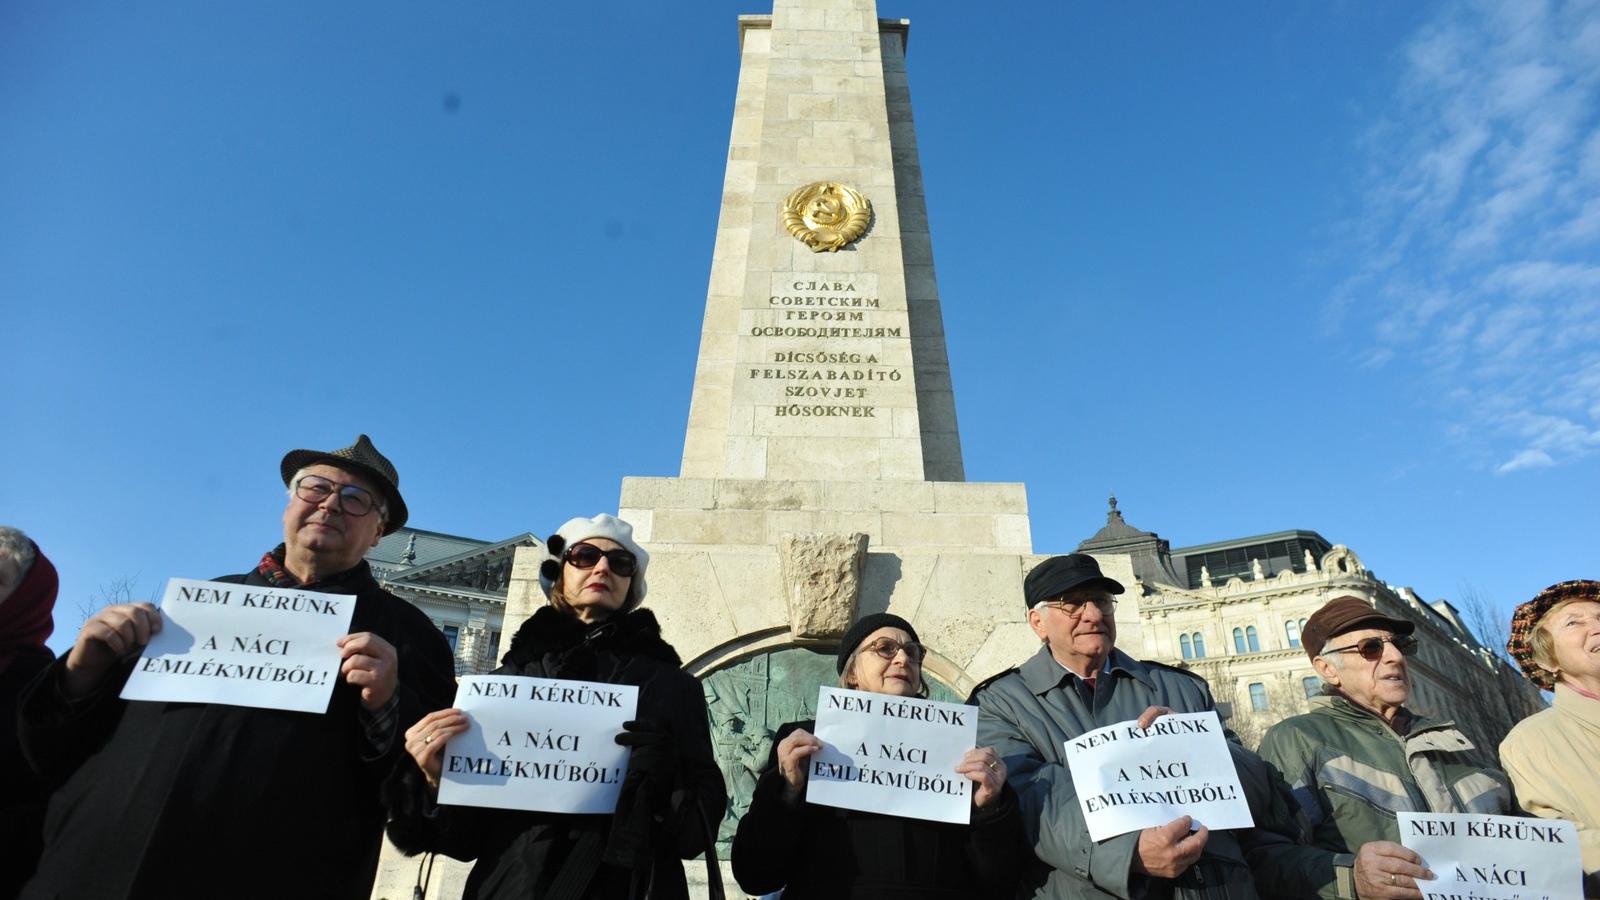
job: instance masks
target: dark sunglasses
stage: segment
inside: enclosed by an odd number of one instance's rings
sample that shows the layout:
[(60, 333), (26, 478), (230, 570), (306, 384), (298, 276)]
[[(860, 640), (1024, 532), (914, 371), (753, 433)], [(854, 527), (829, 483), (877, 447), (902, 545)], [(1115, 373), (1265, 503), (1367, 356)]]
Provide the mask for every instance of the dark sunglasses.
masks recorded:
[(1331, 649), (1328, 653), (1339, 653), (1356, 652), (1366, 661), (1377, 661), (1383, 657), (1385, 643), (1391, 643), (1404, 656), (1414, 655), (1419, 641), (1411, 635), (1397, 635), (1390, 637), (1369, 637), (1349, 646)]
[(867, 645), (862, 649), (873, 653), (885, 660), (892, 661), (901, 650), (905, 651), (909, 660), (919, 664), (925, 656), (925, 647), (915, 642), (902, 643), (891, 638), (884, 637), (878, 639)]
[(606, 558), (612, 572), (621, 577), (632, 577), (637, 569), (637, 558), (633, 552), (623, 549), (604, 550), (587, 543), (577, 543), (568, 548), (563, 555), (563, 561), (579, 569), (590, 569), (597, 565), (602, 557)]

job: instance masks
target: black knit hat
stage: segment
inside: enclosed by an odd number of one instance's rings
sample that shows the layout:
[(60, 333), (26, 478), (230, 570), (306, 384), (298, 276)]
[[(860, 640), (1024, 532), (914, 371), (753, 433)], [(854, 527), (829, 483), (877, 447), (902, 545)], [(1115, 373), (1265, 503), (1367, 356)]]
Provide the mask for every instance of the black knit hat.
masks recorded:
[(861, 618), (847, 631), (841, 641), (837, 656), (837, 673), (842, 674), (849, 659), (868, 635), (881, 628), (890, 627), (899, 628), (907, 633), (913, 641), (920, 644), (920, 640), (910, 623), (898, 616), (888, 613), (875, 613)]

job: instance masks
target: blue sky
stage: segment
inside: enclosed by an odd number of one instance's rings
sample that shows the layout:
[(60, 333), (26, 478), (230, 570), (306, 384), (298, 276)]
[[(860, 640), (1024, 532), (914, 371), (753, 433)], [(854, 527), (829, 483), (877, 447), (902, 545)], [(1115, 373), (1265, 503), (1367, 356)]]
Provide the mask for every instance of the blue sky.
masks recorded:
[[(737, 78), (736, 15), (770, 10), (747, 2), (560, 4), (227, 3), (15, 0), (0, 5), (0, 377), (4, 377), (0, 520), (27, 529), (63, 570), (55, 646), (66, 646), (86, 605), (122, 578), (153, 594), (167, 578), (241, 571), (281, 538), (278, 460), (290, 447), (340, 447), (364, 430), (399, 464), (414, 526), (495, 540), (615, 506), (622, 476), (677, 473)], [(879, 14), (913, 19), (908, 64), (969, 480), (1027, 482), (1036, 550), (1066, 551), (1099, 527), (1112, 490), (1130, 521), (1182, 545), (1303, 527), (1352, 547), (1380, 577), (1434, 599), (1476, 590), (1505, 607), (1560, 579), (1595, 576), (1600, 412), (1600, 8), (1594, 3), (881, 3)]]

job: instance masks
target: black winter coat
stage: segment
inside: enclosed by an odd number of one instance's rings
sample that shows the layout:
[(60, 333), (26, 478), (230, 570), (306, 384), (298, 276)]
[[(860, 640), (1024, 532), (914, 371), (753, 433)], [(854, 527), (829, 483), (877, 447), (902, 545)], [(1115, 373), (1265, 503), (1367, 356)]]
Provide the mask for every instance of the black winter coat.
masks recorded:
[[(50, 800), (45, 820), (45, 849), (37, 873), (20, 895), (27, 900), (219, 897), (369, 899), (386, 816), (379, 792), (403, 752), (400, 723), (386, 748), (373, 748), (358, 716), (359, 690), (341, 681), (335, 688), (326, 715), (210, 704), (124, 701), (117, 697), (134, 663), (127, 663), (87, 698), (69, 703), (59, 691), (64, 662), (59, 660), (34, 681), (24, 696), (20, 722), (23, 749), (36, 770), (60, 786)], [(351, 632), (372, 631), (395, 646), (398, 657), (398, 723), (410, 722), (451, 702), (454, 662), (444, 637), (420, 610), (380, 588), (364, 563), (306, 589), (357, 595)], [(257, 570), (219, 580), (265, 587), (266, 579)]]
[(40, 780), (23, 759), (15, 728), (18, 706), (23, 690), (54, 658), (47, 649), (34, 652), (20, 652), (0, 674), (0, 846), (5, 861), (0, 866), (0, 900), (11, 900), (32, 873), (42, 848), (41, 833), (47, 792)]
[(682, 861), (705, 851), (726, 808), (725, 785), (713, 755), (702, 688), (683, 670), (676, 651), (660, 637), (660, 627), (652, 612), (641, 609), (592, 626), (551, 607), (541, 608), (522, 626), (496, 673), (634, 685), (640, 688), (637, 718), (669, 730), (666, 769), (643, 766), (640, 747), (632, 753), (616, 811), (610, 815), (580, 815), (435, 805), (421, 772), (414, 765), (402, 769), (390, 786), (390, 839), (407, 854), (433, 851), (476, 863), (465, 885), (462, 900), (683, 900), (688, 896)]
[(1008, 783), (991, 806), (973, 810), (971, 825), (936, 822), (801, 803), (792, 807), (783, 800), (784, 780), (777, 766), (777, 744), (799, 727), (814, 733), (814, 720), (783, 724), (777, 733), (767, 766), (760, 778), (749, 809), (739, 824), (731, 853), (734, 876), (744, 891), (759, 895), (785, 888), (782, 900), (894, 900), (1012, 900), (1025, 849), (1016, 795)]

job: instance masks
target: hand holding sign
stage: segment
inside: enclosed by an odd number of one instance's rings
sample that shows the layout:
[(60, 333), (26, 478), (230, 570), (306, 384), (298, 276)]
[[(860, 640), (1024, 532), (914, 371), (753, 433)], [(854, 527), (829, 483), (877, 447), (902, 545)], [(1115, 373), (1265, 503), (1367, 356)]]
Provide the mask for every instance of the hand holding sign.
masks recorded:
[(777, 747), (777, 758), (780, 772), (785, 781), (783, 796), (786, 802), (792, 805), (798, 803), (803, 796), (807, 781), (808, 758), (823, 748), (823, 742), (804, 729), (797, 728), (782, 740)]
[(430, 787), (436, 792), (439, 786), (445, 750), (450, 738), (467, 730), (472, 723), (465, 713), (458, 709), (452, 708), (431, 712), (405, 731), (405, 748), (423, 773)]
[(370, 632), (361, 632), (343, 636), (337, 642), (341, 655), (341, 672), (345, 681), (361, 689), (361, 704), (370, 711), (380, 710), (394, 694), (397, 684), (397, 653), (393, 645), (383, 638)]
[(992, 747), (985, 747), (968, 750), (954, 771), (975, 782), (973, 801), (974, 807), (987, 808), (1000, 794), (1006, 779), (1007, 769), (1004, 763)]
[(1163, 878), (1177, 878), (1198, 860), (1208, 839), (1209, 830), (1202, 826), (1199, 830), (1191, 832), (1193, 821), (1190, 816), (1183, 816), (1165, 825), (1143, 829), (1140, 833), (1133, 862), (1134, 871)]
[(86, 621), (67, 657), (62, 687), (69, 698), (80, 698), (90, 693), (119, 661), (138, 655), (163, 626), (160, 612), (150, 603), (110, 605), (98, 611)]
[(1432, 873), (1427, 871), (1420, 856), (1400, 844), (1389, 841), (1372, 841), (1362, 845), (1356, 855), (1354, 867), (1354, 876), (1358, 897), (1382, 900), (1420, 900), (1423, 896), (1416, 884), (1416, 878), (1432, 878)]

